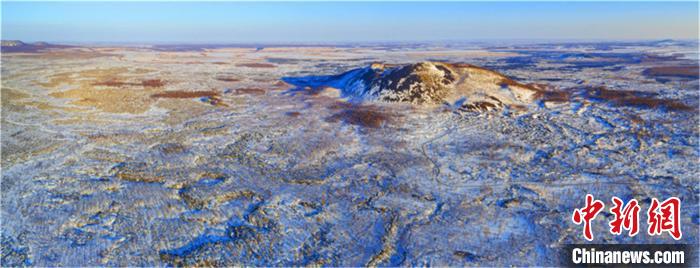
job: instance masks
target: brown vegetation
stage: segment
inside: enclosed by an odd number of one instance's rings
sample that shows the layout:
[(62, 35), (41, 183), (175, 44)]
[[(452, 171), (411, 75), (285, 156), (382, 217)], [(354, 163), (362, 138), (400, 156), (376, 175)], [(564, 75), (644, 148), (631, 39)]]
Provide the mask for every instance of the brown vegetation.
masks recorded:
[(535, 95), (535, 99), (539, 99), (543, 101), (552, 102), (566, 102), (571, 100), (571, 93), (566, 91), (556, 90), (547, 91), (543, 90), (541, 90), (536, 92)]
[(328, 108), (335, 110), (340, 109), (349, 109), (353, 107), (354, 105), (348, 102), (339, 101), (335, 101), (337, 102), (332, 103)]
[(292, 117), (297, 117), (301, 115), (301, 113), (299, 112), (294, 111), (290, 112), (286, 112), (285, 115)]
[(131, 83), (115, 80), (117, 79), (111, 79), (105, 81), (93, 83), (94, 86), (101, 86), (116, 87), (120, 87), (130, 85), (139, 85), (135, 83)]
[(637, 106), (645, 108), (657, 108), (664, 107), (670, 110), (676, 110), (683, 111), (692, 110), (692, 108), (676, 100), (662, 99), (655, 97), (659, 94), (639, 91), (622, 91), (610, 90), (601, 86), (602, 87), (589, 88), (585, 90), (585, 95), (590, 98), (601, 99), (618, 106)]
[(241, 67), (260, 68), (275, 68), (276, 66), (277, 65), (266, 63), (241, 63), (236, 65), (236, 66)]
[(238, 82), (241, 80), (237, 78), (227, 77), (218, 77), (215, 79), (219, 81), (230, 82)]
[(650, 77), (682, 77), (687, 78), (698, 79), (700, 75), (699, 74), (699, 66), (666, 66), (664, 67), (655, 67), (649, 68), (643, 71), (643, 75)]
[(239, 89), (235, 89), (235, 93), (238, 94), (261, 95), (265, 94), (266, 90), (259, 88), (237, 88)]
[(677, 100), (659, 98), (657, 93), (650, 92), (636, 91), (611, 90), (603, 86), (597, 87), (588, 87), (575, 89), (561, 90), (549, 90), (547, 91), (541, 90), (536, 93), (536, 98), (543, 101), (554, 102), (566, 102), (578, 97), (582, 97), (591, 100), (596, 100), (605, 102), (615, 106), (636, 107), (653, 109), (662, 108), (677, 111), (689, 111), (694, 109)]
[(356, 105), (345, 103), (346, 104), (337, 103), (337, 106), (331, 106), (331, 108), (336, 107), (346, 107), (339, 112), (334, 114), (326, 119), (329, 122), (333, 122), (342, 121), (349, 124), (371, 128), (378, 128), (390, 121), (390, 115), (377, 107), (365, 105)]
[(151, 95), (152, 98), (177, 98), (181, 99), (186, 98), (215, 97), (219, 96), (218, 92), (214, 91), (167, 91)]
[(133, 86), (137, 86), (150, 87), (155, 88), (164, 86), (165, 82), (159, 79), (154, 79), (144, 80), (139, 83), (128, 82), (120, 81), (116, 79), (110, 79), (105, 81), (93, 83), (94, 86), (101, 86), (116, 87)]
[(164, 86), (165, 82), (159, 79), (151, 79), (149, 80), (143, 80), (141, 83), (143, 87), (160, 87)]

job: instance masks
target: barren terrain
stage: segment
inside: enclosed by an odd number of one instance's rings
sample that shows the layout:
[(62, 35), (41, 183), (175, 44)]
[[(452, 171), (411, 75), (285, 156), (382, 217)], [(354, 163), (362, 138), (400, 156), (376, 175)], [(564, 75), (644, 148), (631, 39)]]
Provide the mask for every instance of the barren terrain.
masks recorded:
[[(609, 205), (611, 196), (639, 200), (643, 208), (640, 236), (614, 236), (607, 231), (613, 214), (602, 212), (593, 224), (596, 243), (694, 243), (698, 241), (699, 136), (697, 43), (643, 43), (495, 46), (467, 44), (445, 48), (426, 44), (408, 47), (383, 45), (352, 46), (168, 47), (56, 47), (7, 50), (2, 53), (2, 265), (73, 266), (255, 265), (268, 266), (332, 265), (338, 266), (557, 265), (562, 245), (583, 242), (582, 227), (571, 223), (573, 209), (583, 206), (587, 192)], [(498, 91), (504, 101), (510, 89), (529, 90), (533, 98), (487, 105), (488, 97), (426, 104), (349, 97), (342, 88), (286, 83), (321, 76), (333, 76), (377, 63), (400, 65), (429, 61), (484, 68), (492, 78), (477, 89)], [(645, 212), (652, 198), (665, 199), (674, 195), (682, 199), (682, 241), (646, 235)]]

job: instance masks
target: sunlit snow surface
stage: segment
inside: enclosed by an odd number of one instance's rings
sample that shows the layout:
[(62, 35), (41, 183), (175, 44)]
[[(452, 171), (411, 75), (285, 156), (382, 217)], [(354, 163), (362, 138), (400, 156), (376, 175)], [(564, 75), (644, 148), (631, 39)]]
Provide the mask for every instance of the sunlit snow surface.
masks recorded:
[[(64, 49), (40, 53), (4, 53), (2, 62), (2, 265), (72, 266), (255, 265), (409, 266), (426, 265), (558, 265), (563, 245), (584, 242), (582, 226), (571, 223), (572, 210), (583, 206), (588, 192), (606, 203), (606, 208), (593, 223), (594, 243), (693, 243), (698, 242), (698, 76), (655, 76), (642, 73), (652, 66), (697, 66), (697, 43), (660, 42), (649, 43), (579, 44), (511, 46), (506, 45), (412, 46), (216, 48), (94, 48)], [(604, 85), (611, 90), (648, 92), (658, 99), (678, 101), (690, 109), (582, 98), (559, 103), (535, 103), (523, 111), (458, 112), (448, 106), (423, 107), (407, 104), (346, 101), (327, 94), (310, 94), (280, 80), (341, 73), (376, 62), (411, 63), (423, 60), (465, 62), (493, 69), (524, 83), (543, 83), (561, 89)], [(664, 199), (673, 196), (681, 198), (682, 239), (676, 242), (667, 234), (653, 237), (646, 234), (646, 214), (651, 198)], [(609, 234), (611, 196), (641, 201), (640, 234), (632, 238)], [(145, 81), (159, 79), (163, 85), (150, 86)]]

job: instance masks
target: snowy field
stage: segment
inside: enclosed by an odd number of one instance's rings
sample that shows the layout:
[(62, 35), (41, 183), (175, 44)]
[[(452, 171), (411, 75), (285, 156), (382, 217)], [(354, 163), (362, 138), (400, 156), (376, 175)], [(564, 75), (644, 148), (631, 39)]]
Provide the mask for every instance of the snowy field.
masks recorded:
[[(326, 266), (558, 265), (563, 245), (585, 242), (581, 227), (570, 220), (574, 209), (583, 207), (587, 193), (606, 203), (606, 209), (593, 221), (594, 243), (697, 243), (698, 238), (699, 137), (697, 43), (668, 41), (639, 43), (500, 45), (487, 44), (258, 47), (85, 47), (2, 54), (2, 265), (71, 266), (136, 266), (197, 265)], [(449, 104), (424, 105), (345, 98), (342, 92), (301, 87), (286, 82), (339, 74), (376, 63), (409, 64), (423, 61), (465, 63), (486, 68), (543, 91), (538, 98), (519, 106), (483, 111), (459, 109)], [(653, 197), (662, 200), (674, 195), (681, 199), (682, 240), (646, 234), (646, 211)], [(640, 234), (633, 238), (608, 232), (612, 196), (640, 201)]]

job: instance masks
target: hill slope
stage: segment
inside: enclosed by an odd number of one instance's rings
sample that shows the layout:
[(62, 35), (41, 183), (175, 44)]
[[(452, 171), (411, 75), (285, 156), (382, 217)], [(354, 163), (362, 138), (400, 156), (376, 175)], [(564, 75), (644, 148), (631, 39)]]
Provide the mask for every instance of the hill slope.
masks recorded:
[(286, 82), (301, 88), (310, 88), (331, 87), (341, 90), (341, 96), (352, 100), (367, 101), (404, 102), (422, 105), (448, 104), (460, 106), (467, 109), (480, 110), (488, 110), (501, 108), (507, 105), (512, 106), (525, 106), (533, 101), (538, 90), (534, 87), (516, 82), (497, 72), (469, 64), (455, 64), (436, 62), (422, 62), (414, 64), (394, 65), (376, 63), (367, 67), (355, 69), (338, 75), (284, 78)]

